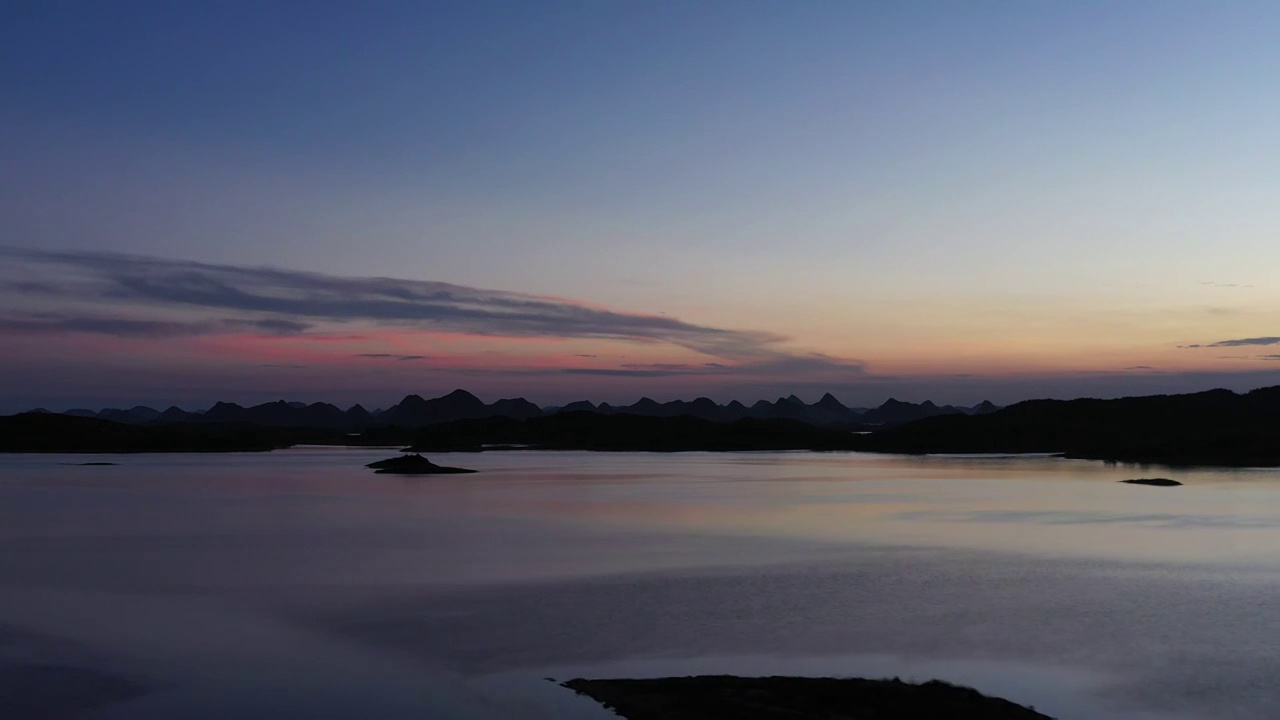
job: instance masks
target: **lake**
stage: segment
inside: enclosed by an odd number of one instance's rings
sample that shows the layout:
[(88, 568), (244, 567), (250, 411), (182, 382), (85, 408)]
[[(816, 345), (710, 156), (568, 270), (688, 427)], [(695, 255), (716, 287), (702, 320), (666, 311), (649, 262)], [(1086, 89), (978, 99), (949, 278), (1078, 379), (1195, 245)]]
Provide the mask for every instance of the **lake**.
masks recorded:
[[(936, 677), (974, 686), (1065, 720), (1274, 718), (1280, 692), (1280, 471), (1137, 468), (1055, 458), (909, 458), (860, 454), (503, 452), (432, 456), (440, 463), (476, 468), (477, 475), (403, 478), (375, 475), (361, 465), (392, 454), (387, 450), (303, 448), (264, 454), (107, 456), (0, 455), (0, 687), (22, 695), (13, 707), (55, 697), (67, 718), (609, 718), (611, 714), (544, 679), (715, 673)], [(1120, 478), (1173, 476), (1184, 488), (1119, 485)], [(118, 466), (75, 466), (99, 459)]]

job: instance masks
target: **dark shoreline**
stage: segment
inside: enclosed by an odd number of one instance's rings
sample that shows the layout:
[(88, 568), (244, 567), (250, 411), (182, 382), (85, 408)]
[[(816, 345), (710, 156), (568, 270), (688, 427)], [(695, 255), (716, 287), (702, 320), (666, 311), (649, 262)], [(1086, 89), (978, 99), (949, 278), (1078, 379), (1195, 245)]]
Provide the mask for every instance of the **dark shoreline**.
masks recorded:
[(306, 428), (220, 423), (126, 424), (95, 418), (39, 413), (0, 417), (0, 452), (55, 453), (249, 452), (279, 449), (300, 445), (375, 447), (395, 446), (419, 453), (496, 452), (510, 449), (621, 452), (704, 452), (851, 451), (907, 455), (1052, 454), (1067, 458), (1148, 466), (1240, 468), (1280, 466), (1280, 386), (1240, 395), (1223, 390), (1187, 395), (1135, 397), (1112, 400), (1029, 401), (979, 415), (947, 414), (865, 432), (778, 418), (748, 418), (725, 422), (695, 417), (560, 412), (531, 418), (501, 417), (457, 420), (420, 427), (380, 425), (353, 432), (332, 428)]

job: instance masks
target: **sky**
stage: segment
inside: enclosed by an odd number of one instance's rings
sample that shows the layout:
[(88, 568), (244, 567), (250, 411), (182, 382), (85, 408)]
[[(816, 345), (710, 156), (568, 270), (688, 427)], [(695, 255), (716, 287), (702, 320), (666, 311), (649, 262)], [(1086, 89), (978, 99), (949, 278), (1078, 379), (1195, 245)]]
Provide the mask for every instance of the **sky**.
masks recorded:
[(832, 394), (853, 407), (897, 399), (964, 404), (1043, 397), (1110, 396), (1280, 384), (1280, 28), (1280, 3), (1243, 1), (703, 2), (112, 2), (8, 1), (0, 19), (0, 410), (294, 400), (389, 405), (408, 392), (434, 396), (462, 386), (487, 400), (520, 395), (540, 403), (710, 397), (721, 401)]

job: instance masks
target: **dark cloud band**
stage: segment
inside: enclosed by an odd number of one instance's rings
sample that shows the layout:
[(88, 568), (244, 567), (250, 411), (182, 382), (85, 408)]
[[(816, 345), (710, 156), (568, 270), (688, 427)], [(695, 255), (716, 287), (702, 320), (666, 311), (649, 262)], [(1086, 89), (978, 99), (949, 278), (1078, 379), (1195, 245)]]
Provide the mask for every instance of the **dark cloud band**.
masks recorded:
[(1200, 344), (1180, 345), (1179, 348), (1189, 349), (1204, 348), (1222, 348), (1237, 347), (1260, 346), (1268, 346), (1280, 344), (1280, 337), (1274, 337), (1267, 336), (1259, 337), (1227, 340), (1204, 344)]
[[(283, 335), (301, 333), (320, 323), (356, 323), (429, 329), (502, 337), (597, 338), (676, 345), (717, 358), (766, 369), (776, 366), (794, 370), (829, 370), (835, 367), (860, 373), (860, 364), (813, 355), (798, 355), (777, 347), (785, 338), (769, 333), (698, 325), (667, 316), (620, 312), (566, 300), (438, 282), (389, 278), (349, 277), (267, 268), (254, 268), (113, 254), (0, 248), (0, 256), (11, 271), (0, 300), (18, 298), (29, 306), (33, 295), (67, 308), (57, 317), (25, 316), (13, 309), (1, 314), (0, 332), (90, 332), (135, 337), (166, 337), (246, 330)], [(620, 368), (624, 371), (681, 373), (681, 368)], [(221, 319), (173, 317), (174, 313), (232, 315)], [(139, 309), (164, 317), (140, 319), (136, 316)]]
[(49, 334), (86, 333), (145, 339), (159, 339), (249, 331), (277, 335), (291, 335), (306, 331), (310, 326), (304, 323), (277, 319), (227, 319), (203, 321), (183, 321), (149, 320), (43, 313), (0, 317), (0, 333), (25, 334)]

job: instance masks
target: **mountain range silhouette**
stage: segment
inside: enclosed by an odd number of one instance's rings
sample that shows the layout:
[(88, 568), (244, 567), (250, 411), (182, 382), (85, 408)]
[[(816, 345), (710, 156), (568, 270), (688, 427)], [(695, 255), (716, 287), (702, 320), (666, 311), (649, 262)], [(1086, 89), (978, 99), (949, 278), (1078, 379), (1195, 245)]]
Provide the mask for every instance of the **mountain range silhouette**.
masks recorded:
[(874, 409), (849, 409), (830, 396), (808, 405), (793, 396), (747, 406), (735, 401), (721, 406), (707, 399), (661, 403), (645, 398), (630, 406), (597, 405), (584, 401), (545, 410), (519, 398), (487, 404), (463, 390), (430, 401), (414, 395), (384, 411), (369, 412), (357, 405), (345, 411), (326, 403), (301, 404), (282, 401), (249, 407), (220, 402), (202, 414), (172, 408), (161, 413), (146, 407), (55, 414), (45, 411), (0, 417), (0, 452), (200, 452), (264, 450), (301, 445), (410, 446), (423, 452), (500, 450), (513, 448), (633, 451), (837, 450), (921, 454), (943, 453), (1058, 454), (1072, 458), (1173, 465), (1280, 467), (1280, 385), (1239, 394), (1223, 389), (1180, 395), (1160, 395), (1112, 399), (1030, 400), (997, 409), (988, 402), (968, 409), (891, 400)]
[(358, 404), (346, 410), (330, 403), (318, 402), (309, 404), (282, 400), (246, 407), (234, 403), (218, 402), (204, 412), (189, 412), (173, 406), (163, 411), (141, 405), (128, 409), (109, 408), (96, 411), (78, 408), (61, 414), (138, 425), (157, 425), (183, 423), (255, 424), (263, 426), (357, 431), (372, 426), (419, 428), (457, 421), (491, 418), (529, 419), (564, 413), (580, 412), (604, 415), (634, 415), (650, 417), (691, 417), (718, 422), (731, 422), (743, 419), (788, 419), (819, 426), (854, 429), (895, 426), (938, 415), (973, 415), (994, 412), (1000, 408), (987, 401), (973, 407), (939, 406), (930, 401), (919, 404), (890, 399), (876, 408), (848, 408), (828, 392), (814, 404), (806, 404), (794, 394), (771, 402), (762, 399), (749, 407), (736, 400), (723, 405), (703, 396), (691, 401), (676, 400), (660, 404), (647, 396), (630, 405), (612, 405), (581, 400), (558, 407), (542, 408), (523, 398), (503, 399), (487, 404), (461, 388), (431, 400), (412, 393), (385, 410), (371, 412)]

